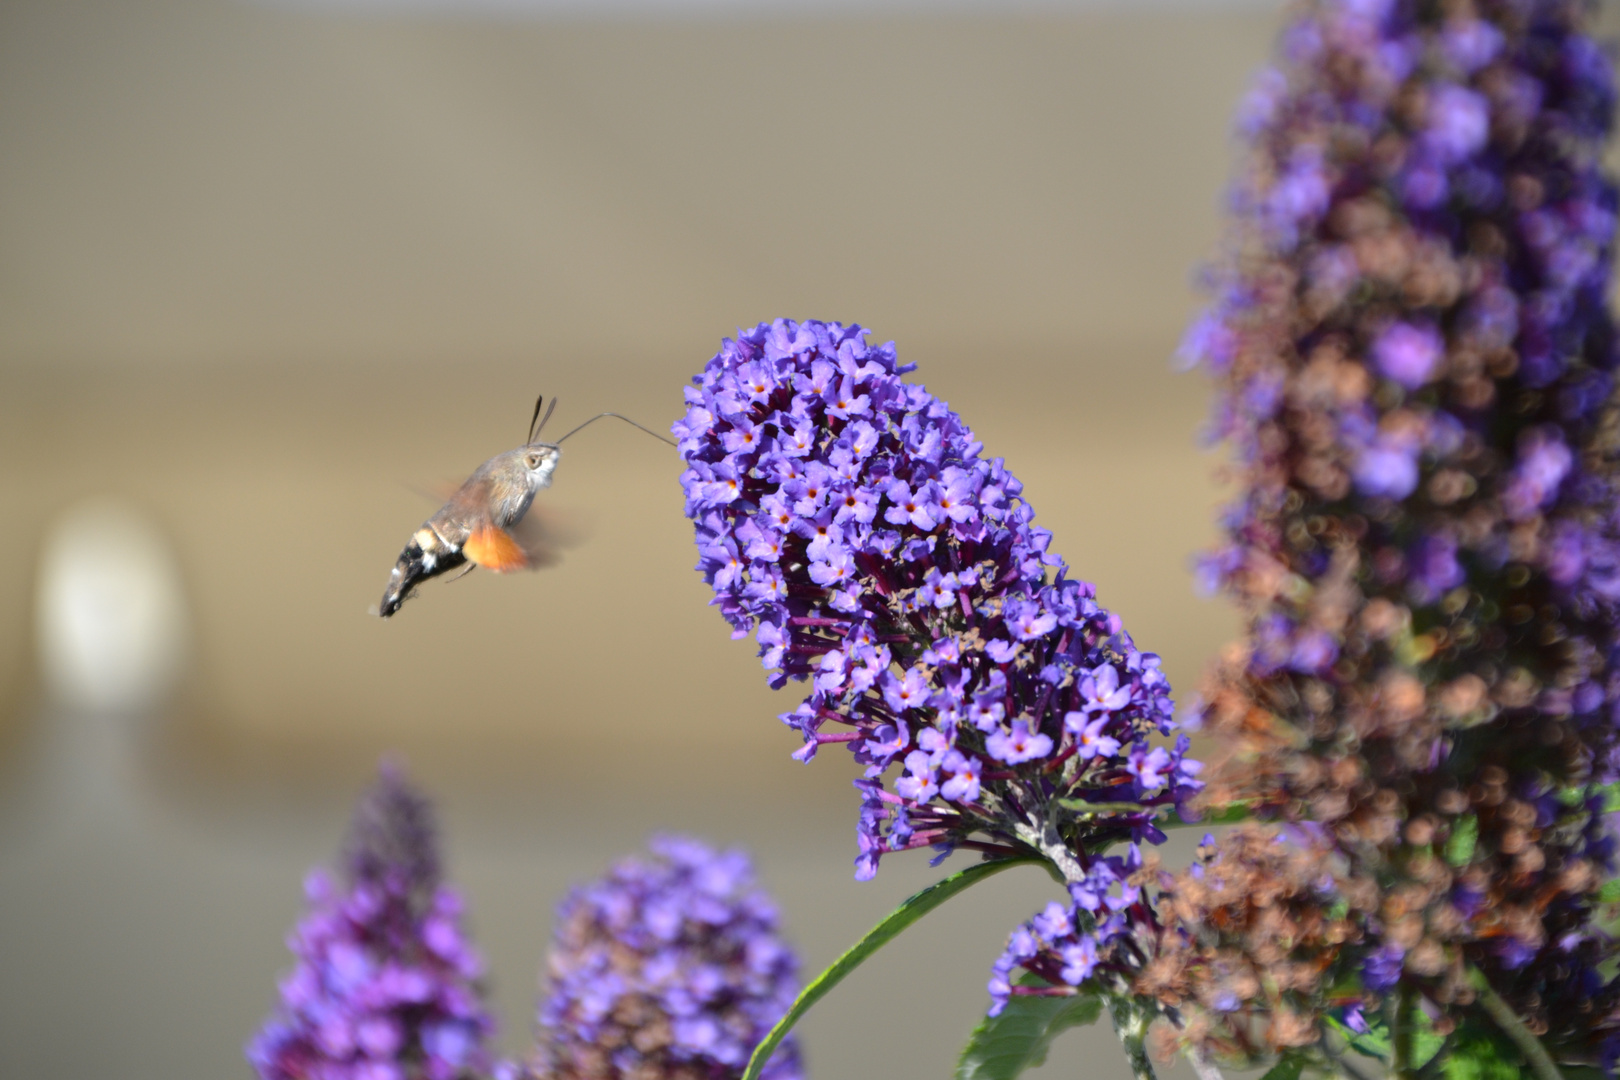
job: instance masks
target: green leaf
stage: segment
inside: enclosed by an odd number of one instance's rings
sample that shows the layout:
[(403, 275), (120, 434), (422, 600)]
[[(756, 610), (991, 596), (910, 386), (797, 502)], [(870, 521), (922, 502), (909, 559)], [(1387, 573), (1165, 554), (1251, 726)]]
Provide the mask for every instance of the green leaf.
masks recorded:
[(1412, 1051), (1414, 1068), (1421, 1068), (1428, 1064), (1441, 1050), (1445, 1045), (1445, 1037), (1435, 1032), (1425, 1022), (1414, 1033)]
[(1590, 796), (1595, 794), (1603, 796), (1603, 801), (1598, 809), (1598, 813), (1610, 813), (1620, 810), (1620, 781), (1593, 787), (1575, 787), (1563, 789), (1558, 792), (1559, 799), (1565, 807), (1572, 808), (1582, 806)]
[(1446, 842), (1444, 852), (1447, 862), (1454, 867), (1466, 866), (1473, 858), (1477, 844), (1479, 833), (1479, 824), (1477, 816), (1469, 815), (1458, 820), (1454, 825), (1450, 835)]
[[(1013, 995), (999, 1016), (984, 1018), (974, 1030), (956, 1065), (955, 1080), (1012, 1080), (1026, 1069), (1042, 1065), (1054, 1038), (1068, 1028), (1094, 1023), (1101, 1014), (1102, 1001), (1094, 992), (1064, 996)], [(1023, 985), (1045, 985), (1040, 979), (1029, 978)]]
[(1342, 1038), (1350, 1048), (1365, 1056), (1377, 1059), (1386, 1064), (1391, 1060), (1391, 1048), (1389, 1034), (1381, 1020), (1371, 1016), (1365, 1017), (1369, 1030), (1363, 1033), (1355, 1032), (1336, 1017), (1329, 1015), (1324, 1017), (1325, 1022)]
[(1620, 902), (1620, 879), (1612, 879), (1601, 886), (1597, 894), (1597, 898), (1600, 903), (1611, 903)]
[(1299, 1080), (1307, 1061), (1302, 1055), (1290, 1054), (1283, 1057), (1262, 1076), (1259, 1080)]
[[(1169, 829), (1216, 826), (1250, 820), (1251, 810), (1247, 803), (1237, 802), (1211, 810), (1197, 821), (1184, 821), (1173, 808), (1154, 822), (1160, 829)], [(1126, 814), (1159, 813), (1163, 808), (1145, 807), (1138, 803), (1124, 802), (1091, 802), (1084, 799), (1071, 797), (1057, 800), (1057, 804), (1065, 809), (1078, 814), (1096, 816), (1112, 814)]]
[(1238, 823), (1249, 819), (1252, 813), (1251, 808), (1246, 802), (1236, 802), (1211, 810), (1200, 823), (1214, 825)]
[(1057, 800), (1059, 807), (1078, 813), (1098, 815), (1107, 814), (1133, 814), (1156, 813), (1156, 808), (1132, 802), (1092, 802), (1077, 798), (1066, 798)]
[(1015, 866), (1044, 862), (1033, 855), (980, 863), (958, 872), (920, 891), (906, 900), (806, 986), (787, 1013), (783, 1016), (754, 1050), (742, 1080), (756, 1080), (783, 1039), (803, 1015), (845, 977), (879, 949), (929, 912), (953, 896), (981, 880)]
[(1247, 803), (1240, 802), (1230, 804), (1211, 810), (1195, 821), (1183, 821), (1175, 811), (1155, 823), (1162, 829), (1172, 829), (1215, 826), (1238, 823), (1251, 820), (1252, 816), (1251, 808)]
[(1459, 1029), (1443, 1064), (1442, 1075), (1448, 1080), (1518, 1080), (1524, 1073), (1523, 1057), (1516, 1048), (1476, 1022), (1465, 1022)]
[[(1364, 1018), (1369, 1030), (1358, 1034), (1332, 1015), (1325, 1017), (1326, 1023), (1342, 1037), (1350, 1048), (1365, 1056), (1375, 1058), (1387, 1064), (1391, 1062), (1392, 1050), (1389, 1031), (1383, 1020), (1375, 1015), (1368, 1015)], [(1415, 1017), (1412, 1047), (1412, 1068), (1421, 1068), (1434, 1058), (1446, 1042), (1444, 1037), (1435, 1032), (1430, 1020), (1419, 1010)]]

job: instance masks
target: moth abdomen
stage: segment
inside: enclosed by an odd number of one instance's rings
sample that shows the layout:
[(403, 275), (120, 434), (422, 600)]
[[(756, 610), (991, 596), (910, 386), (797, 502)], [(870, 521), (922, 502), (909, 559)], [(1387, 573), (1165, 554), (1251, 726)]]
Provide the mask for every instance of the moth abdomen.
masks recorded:
[(430, 526), (423, 526), (412, 537), (400, 555), (392, 571), (378, 610), (380, 617), (389, 617), (399, 609), (417, 584), (464, 565), (467, 560), (460, 548), (447, 543)]

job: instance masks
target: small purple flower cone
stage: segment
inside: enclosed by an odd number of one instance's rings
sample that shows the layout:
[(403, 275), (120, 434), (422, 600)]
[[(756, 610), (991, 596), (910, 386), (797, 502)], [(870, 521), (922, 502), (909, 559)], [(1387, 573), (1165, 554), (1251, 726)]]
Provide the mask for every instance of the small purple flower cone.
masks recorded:
[(1228, 541), (1205, 568), (1251, 619), (1246, 650), (1223, 661), (1210, 686), (1202, 721), (1230, 750), (1208, 781), (1211, 802), (1246, 801), (1281, 821), (1314, 821), (1346, 870), (1344, 888), (1374, 898), (1341, 962), (1367, 991), (1415, 990), (1446, 1015), (1472, 1001), (1468, 968), (1477, 966), (1528, 1021), (1575, 1060), (1614, 1062), (1620, 992), (1600, 971), (1615, 947), (1595, 921), (1597, 889), (1617, 868), (1597, 789), (1615, 780), (1620, 687), (1620, 457), (1616, 448), (1616, 327), (1608, 303), (1618, 198), (1599, 161), (1616, 99), (1609, 57), (1584, 31), (1586, 5), (1545, 0), (1428, 3), (1415, 0), (1319, 0), (1300, 5), (1240, 124), (1252, 152), (1233, 199), (1234, 229), (1216, 278), (1216, 303), (1190, 330), (1182, 353), (1203, 363), (1218, 384), (1213, 433), (1232, 447), (1245, 489), (1222, 519)]
[(281, 1006), (247, 1047), (247, 1058), (262, 1080), (462, 1080), (488, 1074), (492, 1062), (485, 1045), (495, 1026), (482, 1001), (481, 962), (459, 927), (463, 904), (453, 890), (440, 883), (431, 806), (387, 764), (354, 813), (341, 883), (322, 870), (312, 871), (305, 885), (309, 910), (288, 941), (298, 964), (280, 983)]
[[(750, 860), (740, 850), (718, 852), (691, 838), (655, 837), (649, 854), (620, 861), (603, 879), (573, 890), (561, 904), (543, 981), (547, 997), (539, 1012), (540, 1042), (533, 1064), (502, 1066), (507, 1077), (532, 1076), (556, 1080), (725, 1080), (741, 1076), (755, 1046), (787, 1011), (797, 994), (798, 957), (780, 936), (776, 907), (755, 884)], [(803, 1074), (796, 1039), (788, 1038), (762, 1073), (766, 1080), (801, 1080)]]
[[(1001, 458), (990, 459), (957, 413), (904, 377), (892, 344), (872, 346), (859, 326), (777, 319), (728, 339), (686, 393), (688, 414), (672, 428), (688, 467), (682, 478), (706, 579), (736, 638), (753, 633), (773, 686), (794, 679), (810, 683), (807, 700), (783, 718), (804, 740), (797, 757), (808, 762), (823, 745), (844, 743), (863, 766), (856, 877), (871, 878), (885, 852), (934, 847), (942, 856), (961, 845), (995, 854), (1037, 853), (1061, 869), (1079, 903), (1107, 905), (1112, 919), (1075, 914), (1074, 939), (1054, 943), (1049, 958), (1084, 937), (1102, 956), (1143, 912), (1124, 883), (1142, 842), (1162, 842), (1153, 818), (1196, 792), (1198, 763), (1186, 757), (1187, 739), (1176, 734), (1170, 690), (1157, 656), (1140, 650), (1089, 584), (1071, 579)], [(1053, 961), (1042, 968), (1084, 978), (1090, 967)], [(1104, 854), (1115, 843), (1129, 846), (1126, 856)]]

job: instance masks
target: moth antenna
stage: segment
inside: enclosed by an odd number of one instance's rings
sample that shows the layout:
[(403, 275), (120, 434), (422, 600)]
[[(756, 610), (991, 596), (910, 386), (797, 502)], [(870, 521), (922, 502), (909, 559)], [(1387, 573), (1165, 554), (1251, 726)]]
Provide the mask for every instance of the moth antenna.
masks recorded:
[(529, 429), (528, 430), (528, 436), (525, 445), (532, 444), (536, 435), (536, 424), (539, 417), (542, 405), (544, 401), (544, 395), (540, 394), (537, 398)]
[[(544, 417), (539, 420), (539, 424), (534, 430), (530, 438), (531, 444), (541, 434), (549, 421), (558, 404), (558, 399), (554, 396), (550, 404), (545, 413)], [(538, 401), (537, 403), (537, 414), (538, 412)]]
[(559, 445), (571, 436), (597, 420), (608, 417), (614, 417), (622, 420), (641, 431), (673, 447), (678, 445), (668, 438), (655, 432), (620, 414), (609, 412), (604, 412), (593, 417), (580, 424), (557, 440), (556, 445)]

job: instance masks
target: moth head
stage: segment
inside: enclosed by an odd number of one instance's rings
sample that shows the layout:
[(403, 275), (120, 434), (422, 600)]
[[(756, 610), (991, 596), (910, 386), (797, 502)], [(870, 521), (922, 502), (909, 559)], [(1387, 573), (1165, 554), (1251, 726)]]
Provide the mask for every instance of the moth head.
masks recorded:
[(543, 483), (548, 481), (556, 466), (560, 457), (560, 448), (552, 444), (531, 444), (521, 450), (519, 459), (524, 469), (534, 478)]

